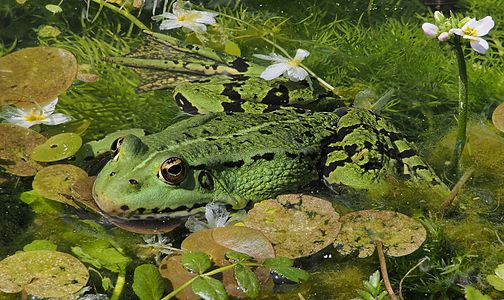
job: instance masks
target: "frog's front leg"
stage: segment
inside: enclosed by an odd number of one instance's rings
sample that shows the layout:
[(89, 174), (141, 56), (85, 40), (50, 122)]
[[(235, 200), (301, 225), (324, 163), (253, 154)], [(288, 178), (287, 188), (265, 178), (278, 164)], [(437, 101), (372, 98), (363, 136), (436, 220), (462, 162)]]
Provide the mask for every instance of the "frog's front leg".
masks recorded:
[(397, 130), (394, 126), (381, 117), (366, 110), (351, 108), (345, 108), (337, 111), (341, 116), (337, 128), (337, 134), (328, 142), (323, 152), (322, 170), (324, 182), (332, 189), (336, 189), (342, 186), (373, 191), (383, 193), (388, 190), (391, 177), (404, 181), (409, 185), (422, 186), (441, 186), (443, 190), (447, 189), (431, 168), (421, 159), (412, 147)]

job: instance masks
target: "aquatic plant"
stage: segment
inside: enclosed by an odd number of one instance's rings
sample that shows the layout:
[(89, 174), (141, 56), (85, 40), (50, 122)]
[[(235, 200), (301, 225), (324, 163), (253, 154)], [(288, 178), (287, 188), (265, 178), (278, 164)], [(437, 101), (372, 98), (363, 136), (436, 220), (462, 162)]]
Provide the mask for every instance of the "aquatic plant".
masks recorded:
[(478, 53), (484, 54), (489, 47), (487, 42), (480, 36), (485, 36), (494, 27), (494, 22), (490, 16), (488, 16), (479, 21), (466, 17), (461, 17), (453, 15), (447, 18), (440, 12), (435, 12), (434, 17), (436, 24), (425, 23), (421, 26), (424, 32), (428, 37), (437, 38), (441, 42), (449, 42), (453, 47), (455, 52), (458, 65), (459, 77), (459, 111), (457, 121), (458, 123), (457, 136), (455, 144), (452, 165), (458, 172), (460, 167), (460, 159), (467, 140), (466, 134), (468, 107), (468, 80), (465, 60), (462, 39), (466, 39), (470, 41), (471, 47)]

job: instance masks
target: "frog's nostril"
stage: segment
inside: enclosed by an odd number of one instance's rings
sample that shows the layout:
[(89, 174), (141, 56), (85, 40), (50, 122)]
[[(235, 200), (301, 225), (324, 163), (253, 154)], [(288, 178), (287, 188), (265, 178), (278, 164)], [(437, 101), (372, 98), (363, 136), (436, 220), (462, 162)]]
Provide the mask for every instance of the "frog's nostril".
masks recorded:
[(134, 185), (139, 184), (137, 183), (139, 182), (134, 179), (129, 179), (129, 183)]

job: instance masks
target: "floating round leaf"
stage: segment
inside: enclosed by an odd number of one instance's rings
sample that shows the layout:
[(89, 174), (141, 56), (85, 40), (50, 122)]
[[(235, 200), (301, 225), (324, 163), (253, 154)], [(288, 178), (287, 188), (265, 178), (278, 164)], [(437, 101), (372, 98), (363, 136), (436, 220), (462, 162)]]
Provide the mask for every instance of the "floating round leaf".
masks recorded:
[(32, 186), (36, 193), (46, 198), (57, 201), (69, 204), (73, 206), (78, 207), (73, 200), (75, 198), (74, 193), (71, 188), (74, 183), (87, 178), (87, 173), (83, 170), (75, 166), (67, 164), (58, 164), (50, 166), (44, 168), (38, 172), (33, 181)]
[(7, 55), (0, 58), (0, 99), (0, 106), (9, 105), (14, 105), (18, 107), (32, 107), (36, 104), (41, 105), (47, 104), (68, 88), (76, 77), (77, 71), (77, 61), (73, 54), (66, 50), (58, 48), (42, 47), (26, 48)]
[(38, 146), (34, 148), (31, 154), (31, 158), (36, 161), (43, 162), (52, 162), (62, 160), (70, 157), (76, 154), (82, 145), (82, 141), (81, 137), (77, 134), (73, 133), (61, 133), (50, 138), (43, 144)]
[[(164, 258), (161, 262), (159, 267), (159, 271), (162, 277), (168, 279), (171, 283), (174, 288), (178, 287), (186, 282), (196, 276), (196, 274), (191, 272), (184, 268), (181, 262), (181, 255), (171, 255)], [(190, 285), (177, 294), (177, 299), (192, 300), (202, 299), (192, 291), (191, 286)]]
[(36, 251), (20, 252), (6, 258), (0, 262), (0, 291), (7, 293), (17, 293), (25, 290), (28, 294), (40, 297), (64, 297), (78, 292), (81, 288), (85, 286), (89, 278), (89, 274), (87, 268), (76, 258), (68, 254), (60, 252), (47, 250), (34, 250)]
[(311, 255), (321, 250), (332, 243), (336, 238), (342, 225), (338, 222), (339, 216), (333, 208), (330, 202), (313, 196), (298, 194), (280, 195), (273, 199), (256, 203), (253, 208), (248, 213), (248, 215), (244, 222), (246, 226), (262, 231), (274, 246), (276, 255), (292, 258), (296, 258)]
[(96, 181), (96, 176), (90, 176), (81, 179), (77, 181), (71, 186), (72, 194), (75, 198), (74, 200), (82, 204), (91, 210), (95, 212), (99, 213), (100, 211), (98, 207), (94, 201), (92, 194), (92, 190), (95, 179)]
[(238, 226), (229, 226), (204, 230), (193, 233), (182, 242), (181, 247), (183, 250), (198, 251), (204, 252), (210, 255), (215, 264), (221, 266), (227, 263), (225, 255), (228, 251), (232, 250), (246, 254), (258, 261), (262, 261), (275, 256), (273, 248), (270, 242), (263, 233), (258, 230), (246, 227)]
[(504, 132), (504, 102), (503, 102), (495, 109), (492, 115), (492, 121), (495, 127), (499, 130), (503, 132)]
[(4, 168), (9, 173), (19, 176), (33, 176), (42, 166), (30, 158), (30, 154), (35, 147), (45, 142), (46, 138), (33, 130), (12, 124), (0, 124), (0, 167)]
[(424, 241), (426, 237), (426, 231), (422, 224), (415, 220), (403, 214), (391, 211), (366, 210), (345, 214), (340, 220), (343, 225), (339, 234), (334, 244), (335, 249), (343, 255), (348, 255), (357, 251), (360, 258), (371, 256), (374, 252), (376, 239), (382, 241), (385, 255), (397, 257), (407, 255), (418, 249)]

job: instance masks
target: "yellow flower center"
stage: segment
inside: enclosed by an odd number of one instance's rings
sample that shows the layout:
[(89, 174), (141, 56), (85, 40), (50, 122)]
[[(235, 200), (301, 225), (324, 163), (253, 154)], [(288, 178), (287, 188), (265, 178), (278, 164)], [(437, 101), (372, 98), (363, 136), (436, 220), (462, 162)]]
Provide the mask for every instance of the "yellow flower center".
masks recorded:
[(22, 117), (27, 121), (30, 122), (43, 121), (47, 119), (43, 116), (44, 115), (38, 113), (38, 112), (33, 111), (28, 114)]
[(300, 65), (301, 61), (302, 60), (297, 59), (293, 59), (289, 61), (289, 64), (292, 66), (296, 67)]
[(189, 14), (187, 14), (181, 15), (176, 17), (178, 22), (192, 22), (196, 17), (197, 19), (197, 14), (193, 13)]
[(477, 37), (477, 30), (473, 28), (469, 27), (467, 27), (467, 28), (463, 30), (464, 35), (473, 36), (473, 37)]

